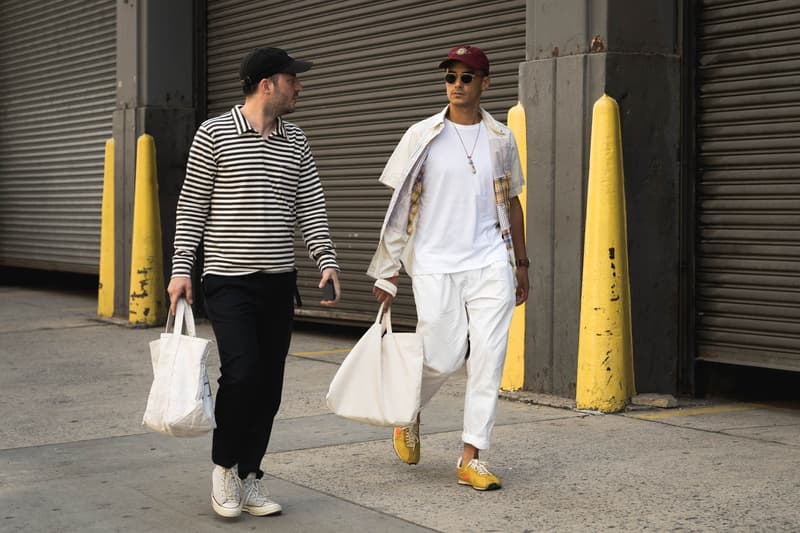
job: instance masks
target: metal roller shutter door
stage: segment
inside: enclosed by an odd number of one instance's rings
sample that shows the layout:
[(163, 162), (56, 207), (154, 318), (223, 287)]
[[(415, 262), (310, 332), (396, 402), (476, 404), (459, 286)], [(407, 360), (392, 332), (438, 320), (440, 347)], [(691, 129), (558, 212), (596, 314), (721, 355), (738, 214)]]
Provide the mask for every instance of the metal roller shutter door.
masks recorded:
[[(208, 116), (216, 116), (243, 100), (237, 82), (239, 60), (252, 46), (273, 45), (288, 49), (293, 56), (315, 61), (315, 68), (300, 77), (305, 87), (296, 112), (287, 118), (302, 127), (309, 137), (326, 191), (331, 227), (342, 269), (343, 299), (334, 310), (319, 306), (318, 272), (309, 259), (299, 238), (297, 242), (299, 281), (304, 307), (298, 314), (343, 322), (360, 322), (373, 319), (377, 307), (371, 294), (372, 281), (364, 274), (376, 244), (390, 192), (376, 180), (403, 131), (412, 123), (440, 110), (447, 103), (437, 62), (456, 44), (471, 43), (485, 48), (493, 64), (492, 86), (483, 99), (486, 109), (503, 122), (508, 109), (517, 102), (518, 64), (524, 60), (525, 24), (524, 0), (475, 2), (459, 1), (302, 1), (283, 3), (246, 0), (207, 0)], [(404, 275), (393, 319), (413, 325), (415, 314), (409, 281)], [(457, 16), (468, 8), (470, 17)]]
[(696, 354), (702, 360), (800, 371), (800, 58), (800, 3), (794, 0), (758, 1), (705, 0), (699, 8), (697, 77), (698, 83), (698, 123), (697, 238), (696, 277)]
[(116, 93), (116, 5), (113, 0), (68, 0), (57, 2), (38, 0), (4, 0), (0, 5), (0, 265), (92, 273), (98, 272), (104, 144), (111, 135)]

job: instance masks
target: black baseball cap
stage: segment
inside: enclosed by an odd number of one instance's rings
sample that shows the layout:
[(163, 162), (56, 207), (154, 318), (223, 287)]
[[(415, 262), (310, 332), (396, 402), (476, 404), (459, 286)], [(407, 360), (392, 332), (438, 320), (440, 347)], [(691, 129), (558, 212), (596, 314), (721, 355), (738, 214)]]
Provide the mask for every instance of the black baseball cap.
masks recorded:
[(312, 62), (297, 60), (289, 56), (287, 52), (279, 48), (267, 47), (261, 47), (253, 50), (244, 57), (240, 67), (240, 79), (244, 87), (259, 83), (263, 79), (279, 73), (287, 73), (296, 74), (308, 71), (312, 66)]

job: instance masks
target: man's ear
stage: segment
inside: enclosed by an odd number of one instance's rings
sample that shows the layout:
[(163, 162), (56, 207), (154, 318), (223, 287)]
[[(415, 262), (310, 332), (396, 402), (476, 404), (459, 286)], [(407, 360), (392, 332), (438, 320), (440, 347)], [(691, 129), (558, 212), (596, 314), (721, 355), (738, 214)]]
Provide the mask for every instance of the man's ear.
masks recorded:
[(271, 78), (263, 78), (259, 83), (259, 87), (260, 91), (265, 92), (269, 95), (272, 91), (272, 83)]
[(484, 91), (488, 89), (490, 85), (490, 78), (488, 75), (483, 77), (481, 81), (482, 85), (482, 91)]

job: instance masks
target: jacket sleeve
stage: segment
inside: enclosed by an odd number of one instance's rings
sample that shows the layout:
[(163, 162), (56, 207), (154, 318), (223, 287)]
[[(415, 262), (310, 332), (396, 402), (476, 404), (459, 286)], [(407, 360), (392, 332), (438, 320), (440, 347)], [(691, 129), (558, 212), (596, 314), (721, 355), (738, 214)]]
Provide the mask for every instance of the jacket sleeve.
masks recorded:
[(411, 127), (405, 132), (386, 164), (380, 178), (381, 182), (394, 190), (392, 198), (388, 207), (377, 248), (367, 270), (367, 275), (375, 279), (386, 279), (398, 274), (401, 268), (401, 258), (404, 254), (406, 245), (409, 239), (407, 232), (403, 231), (389, 223), (391, 216), (391, 211), (396, 208), (397, 201), (402, 192), (403, 181), (407, 172), (407, 166), (414, 156), (416, 135)]
[(405, 249), (408, 242), (408, 233), (389, 229), (385, 229), (367, 271), (367, 275), (375, 279), (383, 279), (390, 278), (398, 274), (401, 268), (401, 258), (404, 254)]
[(406, 167), (413, 157), (416, 147), (415, 139), (417, 135), (413, 132), (413, 127), (407, 130), (404, 134), (388, 160), (378, 181), (393, 189), (397, 189), (402, 183), (405, 176)]

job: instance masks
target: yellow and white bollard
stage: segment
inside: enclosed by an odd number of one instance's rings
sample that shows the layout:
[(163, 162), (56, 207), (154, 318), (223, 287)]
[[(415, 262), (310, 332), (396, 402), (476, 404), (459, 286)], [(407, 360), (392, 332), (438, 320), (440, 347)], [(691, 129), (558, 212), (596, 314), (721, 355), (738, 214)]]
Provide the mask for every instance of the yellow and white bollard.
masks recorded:
[(138, 137), (137, 148), (131, 262), (129, 313), (129, 323), (136, 325), (162, 325), (166, 317), (161, 231), (154, 138), (145, 134)]
[(576, 399), (576, 408), (608, 412), (623, 410), (635, 393), (634, 381), (625, 197), (619, 111), (616, 101), (604, 94), (594, 105), (591, 141), (582, 282)]
[(104, 175), (101, 214), (101, 229), (99, 275), (98, 286), (98, 302), (97, 313), (98, 317), (110, 318), (114, 315), (115, 239), (115, 214), (114, 203), (115, 199), (114, 184), (114, 139), (109, 139), (105, 146)]
[[(510, 391), (519, 390), (524, 386), (525, 324), (526, 303), (515, 308), (512, 318), (509, 334), (506, 359), (501, 382), (501, 389)], [(527, 166), (526, 122), (524, 107), (519, 103), (508, 111), (508, 125), (514, 135), (522, 167), (523, 175), (526, 180), (519, 198), (524, 215), (526, 212)]]

